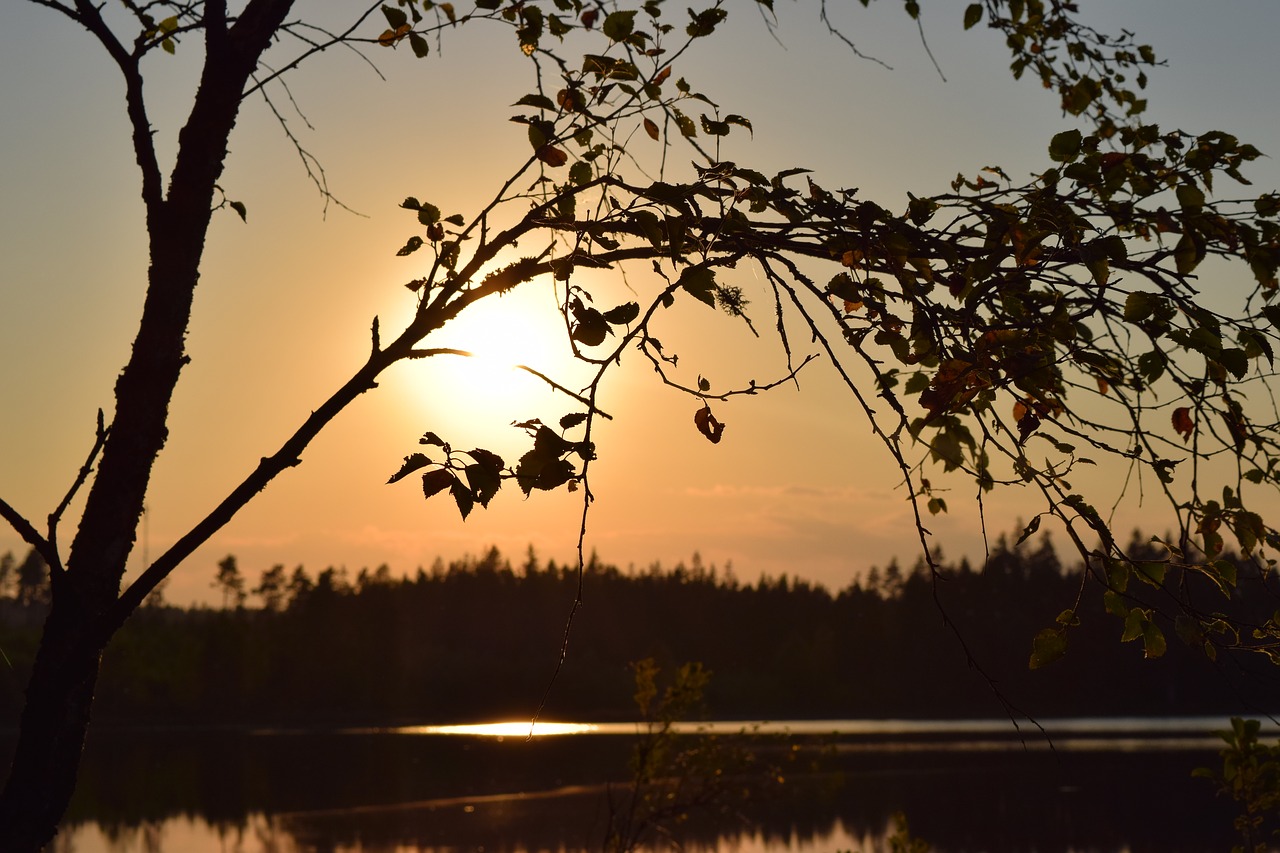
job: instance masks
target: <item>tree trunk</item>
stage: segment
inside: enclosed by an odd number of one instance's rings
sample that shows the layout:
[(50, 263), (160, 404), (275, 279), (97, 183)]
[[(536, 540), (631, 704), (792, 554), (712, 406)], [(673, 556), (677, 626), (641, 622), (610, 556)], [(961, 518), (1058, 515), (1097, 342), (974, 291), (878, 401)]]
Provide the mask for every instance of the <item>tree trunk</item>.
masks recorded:
[[(114, 52), (130, 83), (128, 98), (138, 160), (142, 169), (151, 262), (143, 314), (129, 361), (117, 381), (115, 414), (64, 570), (52, 568), (52, 603), (28, 686), (16, 751), (0, 802), (0, 852), (35, 853), (53, 838), (74, 790), (103, 650), (120, 619), (115, 609), (127, 560), (134, 544), (153, 465), (167, 439), (168, 406), (186, 360), (185, 339), (215, 192), (247, 82), (294, 0), (251, 0), (230, 26), (225, 0), (208, 0), (204, 7), (205, 63), (190, 115), (179, 135), (179, 147), (166, 198), (148, 189), (160, 187), (135, 58)], [(91, 4), (78, 4), (84, 24), (110, 49), (119, 46)]]
[(16, 853), (34, 853), (51, 841), (73, 793), (88, 724), (102, 650), (100, 644), (92, 642), (86, 627), (86, 614), (75, 611), (65, 596), (53, 604), (46, 623), (28, 687), (19, 738), (8, 781), (0, 801), (0, 850)]

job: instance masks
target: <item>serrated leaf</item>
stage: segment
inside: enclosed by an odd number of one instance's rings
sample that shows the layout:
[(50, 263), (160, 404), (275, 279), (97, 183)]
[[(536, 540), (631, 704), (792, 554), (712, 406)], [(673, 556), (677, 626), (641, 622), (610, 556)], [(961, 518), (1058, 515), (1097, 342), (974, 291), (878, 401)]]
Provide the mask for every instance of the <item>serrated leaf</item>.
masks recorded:
[(423, 238), (416, 236), (412, 236), (401, 249), (396, 252), (397, 256), (406, 256), (412, 253), (418, 249), (423, 245)]
[(607, 15), (601, 29), (607, 37), (616, 42), (624, 41), (630, 36), (634, 29), (634, 20), (637, 10), (618, 10)]
[(1029, 662), (1029, 669), (1039, 669), (1056, 661), (1065, 655), (1067, 648), (1067, 640), (1064, 632), (1058, 629), (1046, 628), (1037, 633), (1033, 640), (1033, 647)]
[(473, 496), (482, 506), (487, 507), (490, 501), (499, 490), (501, 486), (501, 480), (500, 467), (496, 469), (489, 465), (478, 462), (466, 467), (464, 471)]
[(392, 484), (402, 479), (408, 475), (429, 465), (434, 464), (425, 454), (419, 453), (414, 453), (404, 459), (402, 466), (388, 479), (387, 484)]
[(559, 423), (562, 430), (568, 430), (585, 422), (588, 416), (587, 413), (570, 413), (560, 418)]
[(424, 498), (429, 498), (452, 486), (456, 479), (451, 471), (445, 468), (440, 468), (428, 472), (423, 475), (423, 488)]
[(1161, 303), (1159, 297), (1153, 294), (1142, 292), (1133, 292), (1128, 295), (1125, 302), (1123, 318), (1126, 322), (1135, 323), (1145, 320), (1153, 314)]
[(632, 322), (639, 316), (640, 310), (638, 303), (632, 302), (628, 302), (617, 306), (603, 313), (603, 318), (609, 323), (615, 325), (626, 325)]
[(418, 209), (418, 221), (425, 226), (430, 226), (438, 222), (441, 217), (441, 212), (435, 205), (424, 203)]
[(398, 8), (385, 5), (381, 5), (381, 10), (391, 29), (395, 30), (407, 24), (408, 18), (405, 12)]
[(544, 110), (556, 111), (557, 108), (550, 98), (542, 94), (533, 93), (523, 96), (520, 100), (516, 102), (515, 106), (529, 106)]
[(454, 499), (463, 520), (466, 520), (474, 506), (475, 501), (475, 497), (470, 490), (459, 481), (455, 479), (450, 488), (451, 495)]
[(1073, 129), (1058, 133), (1053, 136), (1049, 146), (1049, 156), (1056, 162), (1068, 163), (1074, 161), (1080, 154), (1082, 143), (1082, 136), (1079, 130)]

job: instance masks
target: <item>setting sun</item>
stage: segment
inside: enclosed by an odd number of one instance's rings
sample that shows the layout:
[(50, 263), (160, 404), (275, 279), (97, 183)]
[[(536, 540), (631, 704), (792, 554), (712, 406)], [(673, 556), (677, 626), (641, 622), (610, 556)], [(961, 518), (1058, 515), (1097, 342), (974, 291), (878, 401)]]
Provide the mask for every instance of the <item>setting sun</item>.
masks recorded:
[(408, 402), (413, 417), (426, 417), (438, 432), (465, 431), (469, 441), (477, 431), (511, 436), (509, 425), (514, 421), (557, 416), (581, 406), (565, 394), (555, 390), (547, 379), (577, 394), (588, 379), (587, 367), (574, 359), (562, 318), (548, 287), (512, 293), (495, 302), (475, 306), (424, 343), (424, 348), (452, 350), (432, 357), (426, 364), (413, 365), (413, 387), (419, 389)]

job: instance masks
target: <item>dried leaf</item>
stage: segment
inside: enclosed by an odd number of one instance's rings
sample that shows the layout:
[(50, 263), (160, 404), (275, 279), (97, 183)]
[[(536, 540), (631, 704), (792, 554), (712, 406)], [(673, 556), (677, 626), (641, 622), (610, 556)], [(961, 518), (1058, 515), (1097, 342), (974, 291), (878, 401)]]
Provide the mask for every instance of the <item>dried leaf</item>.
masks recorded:
[(707, 405), (695, 413), (694, 420), (698, 430), (712, 443), (719, 443), (722, 437), (725, 425), (717, 420)]

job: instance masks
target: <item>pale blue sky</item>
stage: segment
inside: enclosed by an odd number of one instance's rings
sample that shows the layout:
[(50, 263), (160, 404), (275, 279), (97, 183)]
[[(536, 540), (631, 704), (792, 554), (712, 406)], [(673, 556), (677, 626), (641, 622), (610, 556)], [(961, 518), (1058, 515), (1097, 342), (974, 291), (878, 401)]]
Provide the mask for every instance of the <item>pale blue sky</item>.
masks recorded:
[[(373, 53), (390, 80), (384, 83), (349, 54), (326, 55), (295, 75), (292, 91), (316, 130), (293, 122), (308, 148), (324, 162), (333, 190), (367, 219), (331, 209), (326, 220), (293, 152), (259, 102), (246, 107), (223, 184), (249, 207), (248, 226), (225, 214), (213, 226), (189, 344), (193, 359), (175, 399), (172, 442), (156, 471), (149, 535), (152, 556), (178, 536), (283, 437), (362, 356), (372, 315), (388, 322), (410, 308), (400, 284), (418, 273), (394, 254), (412, 225), (395, 205), (410, 193), (452, 212), (469, 212), (527, 146), (508, 106), (531, 88), (508, 34), (477, 28), (455, 34), (440, 57), (417, 63), (405, 51)], [(0, 5), (0, 238), (0, 494), (32, 518), (42, 519), (63, 494), (91, 441), (94, 411), (111, 406), (111, 388), (134, 333), (146, 263), (137, 181), (120, 108), (121, 83), (93, 41), (49, 10), (12, 0)], [(948, 82), (942, 82), (897, 2), (830, 4), (859, 48), (893, 65), (893, 71), (856, 57), (822, 31), (812, 2), (779, 0), (779, 46), (747, 2), (734, 9), (730, 27), (678, 69), (696, 86), (754, 122), (755, 139), (735, 133), (725, 156), (767, 171), (804, 165), (826, 186), (855, 186), (888, 207), (900, 207), (906, 194), (941, 191), (956, 173), (999, 164), (1016, 178), (1044, 167), (1048, 136), (1072, 124), (1034, 81), (1011, 82), (1002, 40), (985, 30), (960, 32), (961, 1), (924, 3), (926, 35)], [(691, 401), (660, 390), (640, 366), (626, 373), (605, 404), (619, 419), (603, 433), (589, 543), (609, 562), (670, 565), (699, 549), (707, 562), (732, 563), (742, 578), (789, 571), (839, 588), (872, 563), (915, 556), (905, 497), (858, 414), (819, 368), (795, 390), (717, 408), (730, 429), (714, 448), (693, 431)], [(273, 563), (414, 568), (497, 544), (516, 558), (528, 543), (561, 561), (572, 555), (580, 508), (574, 495), (504, 495), (463, 524), (444, 496), (424, 505), (413, 484), (382, 485), (425, 428), (457, 441), (504, 441), (511, 417), (568, 410), (533, 383), (509, 413), (474, 400), (444, 364), (399, 370), (331, 427), (305, 459), (177, 573), (168, 593), (179, 602), (206, 595), (217, 559), (234, 552), (252, 578)], [(1258, 0), (1081, 0), (1082, 13), (1100, 29), (1132, 28), (1171, 64), (1150, 74), (1151, 120), (1193, 131), (1227, 128), (1267, 152), (1279, 149), (1280, 4)], [(766, 374), (764, 353), (742, 355), (740, 330), (721, 321), (700, 361), (715, 382)], [(183, 52), (150, 60), (157, 102), (181, 108), (191, 63)], [(930, 525), (948, 553), (977, 553), (976, 523), (957, 492), (950, 515)], [(996, 532), (1012, 529), (1026, 497), (1012, 494), (991, 502), (989, 523)], [(1262, 189), (1280, 186), (1280, 171), (1270, 158), (1253, 171)], [(504, 311), (547, 311), (551, 299), (534, 293)], [(172, 143), (174, 120), (155, 111), (162, 148)], [(7, 529), (0, 532), (0, 551), (24, 547)], [(331, 15), (347, 3), (299, 3)]]

